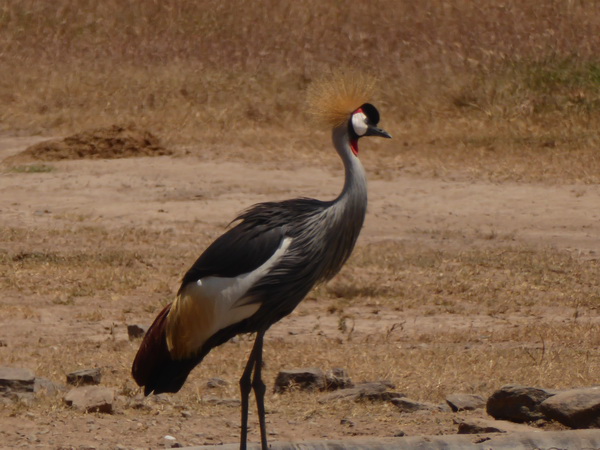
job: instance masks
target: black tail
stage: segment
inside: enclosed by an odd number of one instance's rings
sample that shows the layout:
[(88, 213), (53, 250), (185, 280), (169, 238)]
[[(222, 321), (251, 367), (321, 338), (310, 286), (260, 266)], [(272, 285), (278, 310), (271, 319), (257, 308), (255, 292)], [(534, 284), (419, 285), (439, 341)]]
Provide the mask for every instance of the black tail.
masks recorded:
[(190, 372), (200, 361), (197, 357), (179, 360), (173, 360), (167, 346), (166, 333), (167, 316), (171, 307), (171, 303), (162, 310), (146, 333), (134, 360), (132, 367), (132, 375), (137, 384), (144, 388), (144, 394), (148, 395), (153, 392), (157, 394), (167, 392), (174, 393), (179, 391), (185, 382)]

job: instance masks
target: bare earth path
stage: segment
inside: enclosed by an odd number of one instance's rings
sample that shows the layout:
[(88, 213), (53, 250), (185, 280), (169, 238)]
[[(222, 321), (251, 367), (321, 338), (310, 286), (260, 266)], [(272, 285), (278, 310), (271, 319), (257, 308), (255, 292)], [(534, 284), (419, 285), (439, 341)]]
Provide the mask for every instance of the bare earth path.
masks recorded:
[[(257, 202), (299, 196), (331, 198), (339, 192), (341, 175), (313, 167), (299, 167), (288, 170), (238, 162), (214, 161), (198, 161), (194, 158), (161, 157), (94, 161), (72, 161), (55, 164), (61, 169), (56, 173), (31, 175), (5, 174), (0, 179), (0, 205), (3, 223), (10, 226), (32, 225), (47, 220), (41, 213), (81, 215), (107, 225), (170, 226), (178, 222), (198, 220), (211, 226), (221, 227), (245, 207)], [(362, 240), (414, 239), (414, 230), (463, 231), (510, 235), (514, 240), (530, 241), (594, 256), (600, 251), (600, 186), (523, 184), (512, 183), (456, 182), (426, 178), (404, 177), (400, 174), (396, 180), (371, 180), (369, 211)], [(0, 142), (0, 160), (24, 149), (32, 140), (12, 138)]]

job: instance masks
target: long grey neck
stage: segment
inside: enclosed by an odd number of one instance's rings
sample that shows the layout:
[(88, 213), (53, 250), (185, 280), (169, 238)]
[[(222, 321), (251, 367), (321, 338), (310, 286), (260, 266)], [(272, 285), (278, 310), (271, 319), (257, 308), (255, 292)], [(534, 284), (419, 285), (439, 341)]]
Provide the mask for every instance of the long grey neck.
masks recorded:
[(362, 209), (363, 220), (366, 211), (367, 201), (367, 183), (365, 170), (359, 158), (352, 152), (347, 124), (334, 128), (332, 136), (333, 143), (344, 164), (345, 172), (345, 180), (343, 190), (336, 200), (336, 203), (346, 203), (345, 206), (350, 207), (357, 213)]
[(345, 169), (345, 183), (341, 193), (324, 213), (325, 217), (322, 223), (327, 224), (325, 242), (326, 251), (323, 262), (322, 279), (330, 279), (339, 271), (352, 252), (364, 221), (367, 204), (367, 185), (365, 171), (359, 159), (352, 153), (347, 125), (333, 129), (333, 143), (343, 162)]

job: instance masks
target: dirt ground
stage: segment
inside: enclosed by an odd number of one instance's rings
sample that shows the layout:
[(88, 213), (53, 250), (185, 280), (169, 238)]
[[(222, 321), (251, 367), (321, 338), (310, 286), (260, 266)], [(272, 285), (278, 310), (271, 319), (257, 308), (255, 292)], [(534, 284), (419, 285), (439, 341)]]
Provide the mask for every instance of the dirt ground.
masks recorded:
[[(0, 408), (0, 446), (63, 448), (160, 447), (166, 434), (185, 445), (228, 443), (237, 441), (239, 408), (234, 402), (215, 404), (214, 398), (237, 399), (237, 383), (251, 340), (249, 336), (225, 345), (194, 371), (182, 393), (142, 399), (128, 372), (139, 341), (128, 341), (126, 324), (147, 324), (178, 288), (178, 279), (207, 244), (223, 230), (236, 213), (256, 202), (302, 196), (330, 199), (337, 195), (343, 179), (340, 166), (311, 164), (304, 159), (277, 167), (276, 163), (229, 160), (178, 154), (174, 156), (66, 160), (36, 165), (37, 169), (5, 170), (0, 176), (1, 255), (4, 269), (0, 307), (0, 365), (31, 368), (38, 375), (62, 384), (66, 373), (82, 368), (102, 367), (104, 384), (118, 392), (114, 415), (82, 414), (63, 405), (62, 394), (39, 396), (38, 400), (8, 403)], [(600, 252), (600, 186), (498, 182), (411, 175), (399, 171), (369, 178), (369, 212), (354, 258), (330, 286), (317, 288), (293, 315), (273, 327), (266, 338), (266, 380), (270, 389), (278, 369), (305, 366), (347, 368), (354, 381), (388, 379), (411, 398), (441, 402), (446, 394), (464, 391), (488, 395), (497, 387), (511, 382), (563, 387), (600, 382), (600, 356), (597, 349), (599, 287), (593, 276)], [(390, 404), (319, 404), (320, 393), (273, 394), (268, 390), (268, 425), (272, 440), (330, 438), (455, 433), (455, 413), (399, 414)], [(502, 310), (492, 298), (483, 304), (467, 298), (471, 288), (438, 291), (430, 279), (473, 277), (496, 260), (503, 261), (490, 279), (482, 280), (482, 291), (512, 292), (529, 300)], [(574, 298), (562, 303), (560, 280), (521, 291), (523, 280), (511, 277), (511, 263), (501, 258), (514, 251), (544, 255), (542, 280), (566, 272)], [(43, 139), (27, 137), (0, 137), (0, 160), (10, 157)], [(426, 255), (435, 261), (398, 268), (394, 261)], [(205, 382), (214, 376), (228, 381), (227, 387), (208, 389)], [(460, 262), (477, 253), (487, 255), (484, 264)], [(402, 296), (413, 301), (394, 303), (401, 285), (408, 286)], [(257, 440), (255, 414), (251, 414), (251, 440)], [(575, 351), (580, 341), (582, 357), (563, 359)], [(366, 166), (375, 157), (364, 144)], [(518, 354), (519, 368), (506, 362)], [(435, 366), (443, 359), (444, 371)], [(568, 265), (582, 268), (572, 273)], [(462, 415), (484, 415), (482, 411)]]

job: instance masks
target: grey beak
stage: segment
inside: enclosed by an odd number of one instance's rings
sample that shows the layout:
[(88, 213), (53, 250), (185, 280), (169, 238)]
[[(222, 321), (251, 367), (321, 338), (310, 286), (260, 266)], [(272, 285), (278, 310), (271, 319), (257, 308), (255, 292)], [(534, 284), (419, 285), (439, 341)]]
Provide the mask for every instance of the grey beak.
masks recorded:
[(386, 138), (392, 138), (392, 136), (386, 131), (382, 129), (372, 125), (369, 125), (367, 131), (364, 135), (371, 136), (378, 136)]

